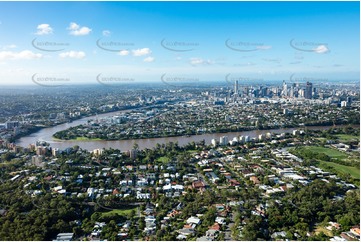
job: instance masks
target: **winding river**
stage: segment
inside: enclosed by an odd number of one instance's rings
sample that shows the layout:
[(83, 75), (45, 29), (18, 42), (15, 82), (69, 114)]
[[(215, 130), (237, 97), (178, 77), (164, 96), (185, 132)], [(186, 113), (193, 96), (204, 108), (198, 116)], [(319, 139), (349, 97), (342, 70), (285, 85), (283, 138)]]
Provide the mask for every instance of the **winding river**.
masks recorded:
[[(100, 148), (110, 148), (119, 149), (123, 151), (131, 150), (135, 142), (138, 144), (140, 149), (151, 148), (155, 147), (157, 143), (162, 144), (170, 142), (177, 142), (181, 146), (193, 141), (198, 142), (204, 140), (209, 145), (212, 139), (219, 141), (219, 138), (223, 136), (228, 136), (230, 140), (237, 136), (250, 136), (251, 138), (256, 137), (261, 134), (265, 134), (269, 132), (277, 134), (281, 133), (292, 132), (295, 128), (285, 128), (266, 130), (257, 130), (237, 132), (204, 134), (188, 136), (183, 136), (159, 138), (139, 139), (108, 141), (101, 140), (93, 141), (67, 141), (69, 140), (59, 141), (55, 140), (52, 136), (56, 132), (85, 123), (91, 119), (100, 118), (120, 114), (129, 111), (119, 111), (115, 112), (107, 113), (94, 116), (90, 116), (74, 121), (70, 123), (66, 123), (47, 128), (42, 129), (39, 131), (30, 135), (22, 137), (16, 141), (16, 144), (26, 148), (30, 144), (34, 144), (37, 140), (49, 142), (50, 146), (54, 148), (64, 149), (78, 145), (80, 148), (89, 150), (89, 151)], [(315, 130), (323, 130), (328, 129), (332, 126), (310, 126), (306, 129)], [(336, 127), (341, 127), (344, 125), (339, 125)]]

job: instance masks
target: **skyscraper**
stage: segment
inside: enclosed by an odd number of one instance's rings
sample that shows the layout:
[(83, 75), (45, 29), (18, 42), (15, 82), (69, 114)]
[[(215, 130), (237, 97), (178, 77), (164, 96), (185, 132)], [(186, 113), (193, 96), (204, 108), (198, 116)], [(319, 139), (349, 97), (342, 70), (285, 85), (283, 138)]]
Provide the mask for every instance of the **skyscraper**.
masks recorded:
[(305, 95), (304, 95), (306, 99), (312, 99), (312, 84), (311, 82), (307, 82), (306, 84)]
[(234, 87), (234, 92), (237, 96), (238, 92), (238, 80), (235, 80)]
[(282, 93), (281, 92), (282, 96), (288, 96), (288, 90), (287, 83), (284, 81), (283, 80)]

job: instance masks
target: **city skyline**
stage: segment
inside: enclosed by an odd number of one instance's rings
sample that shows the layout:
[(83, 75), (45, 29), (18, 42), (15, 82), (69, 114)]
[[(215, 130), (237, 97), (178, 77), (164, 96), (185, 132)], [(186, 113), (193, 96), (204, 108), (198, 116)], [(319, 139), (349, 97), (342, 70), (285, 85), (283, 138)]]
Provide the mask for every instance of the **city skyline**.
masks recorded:
[(101, 76), (118, 78), (120, 82), (161, 82), (164, 75), (171, 79), (183, 80), (212, 81), (224, 80), (228, 75), (241, 81), (262, 80), (309, 80), (315, 84), (319, 81), (355, 81), (359, 80), (359, 2), (192, 2), (62, 2), (0, 2), (0, 17), (0, 85), (16, 84), (27, 85), (34, 85), (34, 76), (68, 79), (69, 83), (96, 84)]

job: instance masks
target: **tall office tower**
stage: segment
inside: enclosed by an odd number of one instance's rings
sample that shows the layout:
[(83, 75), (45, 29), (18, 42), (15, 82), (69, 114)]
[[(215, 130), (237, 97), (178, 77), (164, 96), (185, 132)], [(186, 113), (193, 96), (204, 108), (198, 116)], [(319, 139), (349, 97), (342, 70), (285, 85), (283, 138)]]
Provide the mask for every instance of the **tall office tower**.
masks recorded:
[(248, 97), (249, 93), (249, 89), (250, 88), (246, 87), (244, 89), (245, 96)]
[(287, 84), (284, 80), (283, 82), (282, 91), (282, 95), (285, 96), (287, 96), (288, 95)]
[(299, 92), (299, 96), (301, 97), (305, 97), (305, 89), (300, 89)]
[(305, 98), (308, 99), (312, 99), (312, 84), (311, 82), (307, 82), (306, 85), (305, 94)]
[(294, 97), (296, 97), (297, 99), (299, 92), (299, 86), (298, 85), (294, 87), (293, 93)]
[(263, 97), (268, 96), (268, 88), (266, 87), (262, 87), (261, 92), (261, 96)]
[(292, 99), (294, 96), (294, 88), (295, 87), (291, 86), (289, 95)]
[(239, 91), (238, 86), (238, 80), (235, 80), (234, 87), (234, 93), (237, 95)]
[(347, 100), (346, 100), (349, 105), (351, 105), (352, 101), (352, 97), (348, 96), (350, 97), (347, 97)]

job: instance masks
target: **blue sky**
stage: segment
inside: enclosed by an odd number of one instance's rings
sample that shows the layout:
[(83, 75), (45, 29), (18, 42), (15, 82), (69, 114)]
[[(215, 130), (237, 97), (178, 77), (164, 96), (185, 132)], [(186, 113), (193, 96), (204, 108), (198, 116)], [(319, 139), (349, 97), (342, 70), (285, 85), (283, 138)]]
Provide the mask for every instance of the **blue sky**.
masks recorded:
[(100, 73), (102, 77), (118, 77), (125, 80), (148, 81), (160, 81), (162, 75), (166, 74), (168, 78), (187, 77), (204, 81), (223, 81), (228, 74), (237, 79), (268, 80), (287, 80), (292, 76), (301, 79), (305, 78), (319, 80), (359, 80), (360, 50), (359, 2), (0, 2), (0, 84), (32, 84), (33, 75), (45, 77), (66, 77), (73, 82), (96, 83)]

